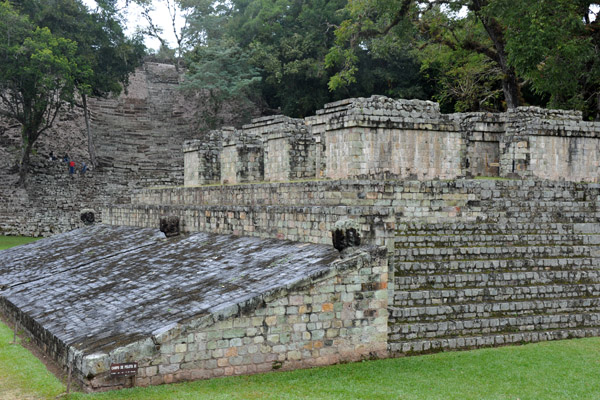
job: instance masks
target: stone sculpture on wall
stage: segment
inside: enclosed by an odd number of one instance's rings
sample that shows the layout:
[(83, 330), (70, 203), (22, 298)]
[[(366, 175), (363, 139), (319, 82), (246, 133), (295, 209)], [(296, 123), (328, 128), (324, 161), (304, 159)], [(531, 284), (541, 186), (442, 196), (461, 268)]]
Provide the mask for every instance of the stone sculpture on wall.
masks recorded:
[(337, 222), (332, 232), (332, 240), (334, 248), (341, 252), (348, 248), (354, 248), (360, 246), (361, 240), (358, 223), (354, 220), (350, 219), (344, 219)]

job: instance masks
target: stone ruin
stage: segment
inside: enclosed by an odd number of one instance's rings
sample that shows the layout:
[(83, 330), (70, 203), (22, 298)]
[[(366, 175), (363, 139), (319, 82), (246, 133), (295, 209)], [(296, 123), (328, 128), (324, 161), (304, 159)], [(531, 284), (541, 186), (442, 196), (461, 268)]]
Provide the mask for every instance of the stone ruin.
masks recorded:
[[(188, 141), (184, 146), (185, 186), (139, 189), (131, 193), (129, 201), (100, 209), (102, 223), (0, 253), (0, 307), (64, 368), (72, 368), (75, 379), (88, 391), (327, 365), (340, 362), (600, 335), (600, 243), (599, 124), (581, 121), (580, 113), (524, 108), (502, 114), (477, 113), (442, 115), (436, 103), (375, 97), (330, 103), (315, 116), (301, 121), (279, 116), (258, 119), (240, 129), (215, 130), (206, 142)], [(180, 233), (166, 238), (159, 228)], [(126, 365), (128, 374), (117, 373)]]
[(451, 179), (481, 176), (596, 182), (600, 179), (600, 123), (582, 121), (582, 113), (573, 111), (545, 110), (534, 107), (521, 107), (503, 114), (482, 113), (440, 114), (438, 103), (416, 100), (394, 100), (379, 95), (368, 98), (349, 99), (328, 104), (314, 116), (299, 120), (281, 116), (257, 118), (237, 131), (230, 128), (213, 132), (207, 141), (192, 140), (184, 144), (185, 175), (184, 182), (186, 186), (220, 183), (279, 182), (316, 178), (339, 179), (367, 177), (394, 177), (398, 179)]

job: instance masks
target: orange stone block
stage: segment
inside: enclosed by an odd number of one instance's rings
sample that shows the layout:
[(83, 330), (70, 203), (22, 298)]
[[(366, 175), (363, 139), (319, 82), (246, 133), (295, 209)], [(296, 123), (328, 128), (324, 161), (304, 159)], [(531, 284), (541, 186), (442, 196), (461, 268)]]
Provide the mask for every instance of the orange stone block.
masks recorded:
[(225, 357), (230, 357), (237, 356), (238, 354), (237, 347), (229, 347), (225, 353)]

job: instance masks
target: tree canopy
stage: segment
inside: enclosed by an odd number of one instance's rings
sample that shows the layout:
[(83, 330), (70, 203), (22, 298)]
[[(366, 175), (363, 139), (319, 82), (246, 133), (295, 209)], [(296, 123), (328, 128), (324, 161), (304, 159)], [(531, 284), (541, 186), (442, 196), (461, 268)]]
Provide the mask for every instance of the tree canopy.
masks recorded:
[(592, 1), (546, 0), (540, 2), (496, 0), (235, 0), (225, 3), (208, 0), (180, 0), (180, 4), (188, 11), (187, 37), (192, 39), (191, 61), (197, 66), (201, 64), (198, 48), (214, 46), (211, 38), (222, 38), (248, 56), (249, 65), (260, 74), (259, 92), (268, 109), (294, 116), (308, 115), (327, 102), (346, 97), (382, 94), (394, 97), (411, 97), (438, 100), (445, 111), (500, 110), (529, 103), (587, 110), (587, 115), (598, 109), (597, 24)]
[(498, 15), (505, 27), (506, 47), (509, 61), (521, 78), (529, 83), (534, 92), (540, 95), (549, 95), (549, 107), (580, 109), (597, 119), (600, 115), (600, 60), (599, 56), (600, 28), (596, 15), (600, 11), (597, 3), (585, 0), (546, 0), (542, 2), (516, 2), (505, 0), (496, 0), (487, 8), (486, 13)]
[[(421, 69), (433, 83), (435, 87), (433, 98), (452, 104), (456, 110), (490, 109), (512, 108), (530, 101), (543, 105), (585, 110), (587, 115), (598, 117), (598, 4), (585, 0), (546, 0), (542, 1), (508, 0), (429, 0), (373, 1), (349, 0), (345, 8), (347, 17), (336, 30), (336, 43), (329, 53), (329, 62), (343, 66), (330, 80), (329, 85), (335, 90), (355, 82), (357, 73), (356, 52), (366, 49), (376, 53), (383, 43), (407, 42), (412, 44), (421, 64)], [(498, 83), (502, 89), (502, 102), (498, 102)]]
[[(312, 114), (325, 103), (343, 98), (381, 94), (393, 97), (432, 99), (440, 102), (444, 111), (503, 110), (525, 104), (583, 110), (586, 117), (600, 119), (600, 26), (597, 16), (600, 6), (589, 0), (234, 0), (227, 2), (208, 0), (167, 0), (173, 21), (177, 13), (185, 17), (185, 24), (180, 29), (173, 24), (177, 39), (176, 49), (172, 51), (148, 15), (152, 0), (130, 0), (144, 6), (151, 26), (146, 33), (162, 39), (161, 54), (170, 54), (186, 65), (187, 77), (182, 89), (208, 93), (209, 110), (205, 116), (209, 127), (217, 127), (219, 110), (225, 101), (253, 102), (265, 113), (280, 113), (300, 117)], [(31, 147), (39, 135), (48, 129), (60, 108), (73, 103), (77, 91), (84, 101), (88, 95), (103, 96), (120, 91), (145, 52), (140, 38), (125, 38), (116, 0), (99, 0), (97, 9), (89, 10), (78, 0), (22, 0), (9, 2), (4, 0), (1, 10), (0, 55), (3, 65), (0, 75), (0, 87), (6, 110), (23, 125), (22, 171), (26, 167)]]
[[(215, 72), (208, 72), (214, 64), (214, 59), (210, 54), (220, 53), (222, 62), (226, 53), (243, 60), (237, 68), (254, 74), (252, 87), (255, 101), (265, 113), (279, 113), (299, 117), (312, 114), (325, 103), (351, 96), (367, 96), (374, 93), (395, 96), (428, 98), (428, 94), (420, 77), (418, 61), (403, 48), (390, 49), (390, 53), (380, 57), (373, 57), (365, 51), (357, 55), (361, 79), (357, 84), (334, 92), (329, 89), (327, 84), (337, 67), (328, 67), (324, 61), (329, 50), (334, 44), (334, 31), (344, 18), (343, 10), (347, 0), (234, 0), (226, 3), (207, 0), (179, 0), (187, 17), (187, 24), (183, 31), (193, 47), (184, 54), (187, 65), (191, 66), (189, 79), (198, 83), (202, 81), (202, 71), (206, 71), (208, 80), (214, 82)], [(240, 76), (240, 85), (233, 84), (230, 79), (218, 79), (234, 88), (241, 87), (246, 79)], [(222, 87), (223, 92), (231, 92), (230, 88)], [(227, 69), (223, 67), (220, 74), (225, 74)]]

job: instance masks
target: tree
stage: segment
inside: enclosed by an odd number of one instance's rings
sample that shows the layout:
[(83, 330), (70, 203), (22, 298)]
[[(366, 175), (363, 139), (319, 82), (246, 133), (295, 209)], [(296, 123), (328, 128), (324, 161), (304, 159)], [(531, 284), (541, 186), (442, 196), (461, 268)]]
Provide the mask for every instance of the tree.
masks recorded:
[(75, 42), (53, 35), (49, 29), (34, 26), (28, 19), (15, 11), (7, 1), (0, 4), (0, 61), (2, 65), (0, 69), (0, 98), (7, 110), (7, 115), (21, 123), (22, 149), (19, 176), (19, 183), (24, 185), (30, 161), (30, 155), (34, 144), (41, 134), (51, 127), (59, 111), (67, 104), (73, 104), (76, 87), (76, 78), (88, 76), (91, 72), (87, 66), (79, 66), (76, 61), (77, 46)]
[(223, 40), (206, 46), (197, 46), (193, 53), (188, 55), (190, 61), (189, 68), (181, 88), (186, 91), (204, 91), (208, 93), (208, 111), (201, 116), (208, 129), (216, 129), (224, 122), (218, 118), (223, 102), (233, 99), (243, 106), (249, 104), (256, 95), (257, 84), (262, 80), (256, 69), (249, 64), (249, 58), (247, 53), (233, 43)]
[[(219, 2), (211, 0), (177, 0), (187, 16), (186, 35), (196, 48), (188, 51), (188, 59), (192, 59), (195, 74), (213, 67), (202, 67), (203, 63), (213, 64), (214, 59), (208, 53), (220, 53), (236, 57), (241, 51), (247, 58), (242, 69), (250, 67), (260, 75), (261, 80), (251, 86), (260, 92), (260, 105), (264, 113), (283, 113), (290, 116), (301, 117), (312, 114), (325, 103), (352, 96), (367, 96), (373, 93), (428, 98), (416, 59), (402, 48), (394, 50), (385, 57), (378, 57), (367, 51), (357, 51), (357, 62), (360, 67), (360, 82), (335, 92), (328, 91), (327, 83), (337, 69), (325, 67), (325, 56), (334, 43), (334, 27), (342, 22), (344, 16), (340, 11), (346, 5), (346, 0), (234, 0), (230, 2)], [(221, 56), (221, 62), (227, 61)]]
[(550, 95), (550, 107), (581, 109), (585, 114), (600, 119), (600, 24), (592, 6), (598, 3), (587, 0), (553, 0), (522, 2), (495, 0), (484, 9), (484, 14), (497, 16), (506, 27), (505, 38), (509, 64), (513, 66), (520, 76), (527, 80), (538, 95)]
[(250, 52), (252, 65), (259, 69), (262, 77), (261, 90), (263, 97), (272, 109), (278, 109), (286, 115), (301, 117), (311, 114), (324, 103), (335, 98), (325, 89), (329, 77), (323, 62), (326, 53), (333, 43), (333, 26), (341, 21), (336, 12), (345, 5), (345, 0), (314, 0), (304, 1), (282, 0), (234, 0), (232, 4), (231, 17), (227, 26), (227, 32), (240, 46)]
[[(442, 44), (455, 51), (468, 51), (483, 55), (496, 64), (502, 74), (502, 86), (507, 108), (517, 107), (520, 103), (520, 85), (514, 68), (508, 61), (503, 25), (493, 14), (485, 12), (486, 7), (495, 0), (435, 0), (369, 1), (349, 0), (346, 9), (348, 16), (336, 30), (336, 43), (330, 51), (329, 65), (341, 64), (342, 68), (330, 81), (330, 88), (334, 90), (354, 82), (357, 69), (355, 55), (358, 48), (375, 49), (382, 42), (393, 40), (412, 40), (414, 35), (409, 35), (411, 26), (417, 28), (420, 35), (430, 43)], [(477, 40), (472, 36), (461, 36), (456, 34), (456, 29), (462, 25), (460, 18), (448, 19), (444, 29), (448, 34), (439, 35), (438, 26), (432, 25), (428, 17), (431, 12), (440, 13), (443, 7), (446, 14), (456, 13), (462, 9), (468, 10), (469, 14), (473, 16), (486, 34), (484, 38)]]
[(188, 10), (185, 8), (182, 9), (180, 0), (132, 0), (142, 8), (142, 15), (148, 25), (141, 33), (157, 39), (160, 43), (160, 47), (163, 54), (167, 54), (166, 50), (170, 48), (168, 41), (165, 37), (163, 28), (157, 25), (151, 15), (155, 8), (155, 3), (160, 2), (166, 6), (171, 25), (171, 29), (176, 42), (176, 46), (174, 54), (175, 65), (178, 71), (181, 66), (181, 61), (184, 54), (189, 49), (190, 43), (190, 38), (188, 35)]
[[(458, 112), (488, 110), (493, 111), (502, 110), (502, 72), (499, 65), (483, 54), (471, 51), (455, 45), (454, 43), (479, 42), (484, 42), (487, 34), (475, 16), (471, 14), (459, 19), (453, 19), (449, 13), (438, 10), (430, 10), (424, 18), (428, 29), (417, 42), (418, 47), (415, 53), (421, 63), (421, 71), (435, 88), (432, 98), (440, 103), (441, 109), (447, 112)], [(451, 24), (453, 29), (447, 29)]]
[(50, 28), (54, 35), (69, 39), (77, 43), (76, 62), (85, 73), (74, 76), (75, 84), (82, 101), (88, 139), (88, 148), (92, 166), (97, 166), (89, 118), (89, 111), (87, 105), (87, 96), (105, 97), (110, 94), (118, 95), (127, 84), (129, 76), (140, 63), (145, 51), (141, 36), (130, 38), (125, 37), (114, 2), (107, 0), (98, 2), (99, 6), (96, 10), (90, 11), (78, 0), (56, 0), (52, 2), (41, 2), (33, 0), (22, 0), (18, 4), (21, 13), (27, 15), (34, 25)]

